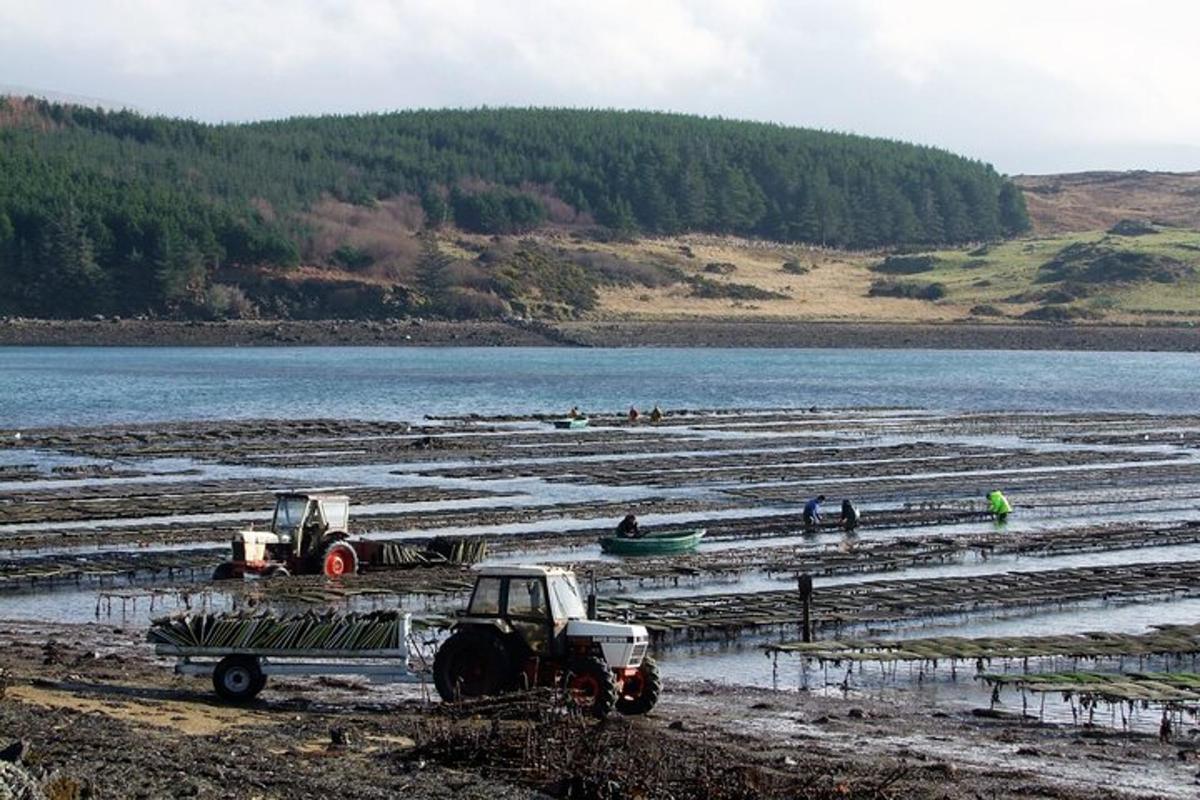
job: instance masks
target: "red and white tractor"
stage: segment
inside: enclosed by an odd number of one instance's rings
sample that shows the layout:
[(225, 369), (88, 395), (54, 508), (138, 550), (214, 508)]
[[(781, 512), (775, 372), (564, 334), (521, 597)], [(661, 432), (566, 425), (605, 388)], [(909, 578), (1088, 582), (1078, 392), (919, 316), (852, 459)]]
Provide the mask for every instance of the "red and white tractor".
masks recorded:
[(301, 492), (278, 493), (270, 530), (247, 529), (236, 532), (232, 541), (232, 559), (219, 565), (213, 572), (213, 580), (239, 578), (247, 574), (274, 576), (321, 574), (334, 578), (357, 573), (361, 560), (366, 561), (367, 550), (377, 546), (375, 542), (349, 541), (349, 497), (337, 494)]
[(594, 621), (594, 595), (590, 595), (586, 606), (572, 571), (545, 566), (499, 566), (483, 568), (479, 573), (468, 608), (457, 621), (450, 636), (437, 651), (434, 661), (434, 682), (440, 696), (447, 702), (502, 693), (535, 686), (562, 688), (572, 703), (599, 718), (614, 710), (630, 715), (650, 712), (663, 690), (655, 661), (647, 655), (649, 636), (643, 625)]

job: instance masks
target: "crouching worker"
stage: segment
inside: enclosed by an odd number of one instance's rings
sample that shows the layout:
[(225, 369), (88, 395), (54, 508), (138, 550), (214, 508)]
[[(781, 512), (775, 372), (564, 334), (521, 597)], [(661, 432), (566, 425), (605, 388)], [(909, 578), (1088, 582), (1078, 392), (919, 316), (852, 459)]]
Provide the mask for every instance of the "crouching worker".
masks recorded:
[(1012, 510), (1011, 506), (1003, 494), (998, 490), (993, 490), (986, 495), (990, 507), (990, 511), (998, 522), (1004, 522)]
[(814, 532), (821, 521), (820, 506), (826, 499), (824, 495), (820, 495), (815, 498), (808, 501), (803, 508), (802, 517), (805, 532)]
[(847, 532), (851, 532), (857, 528), (861, 517), (860, 513), (850, 499), (843, 499), (841, 507), (840, 524), (841, 528)]
[(641, 534), (636, 516), (631, 513), (626, 515), (618, 525), (616, 529), (615, 535), (620, 538), (640, 538)]

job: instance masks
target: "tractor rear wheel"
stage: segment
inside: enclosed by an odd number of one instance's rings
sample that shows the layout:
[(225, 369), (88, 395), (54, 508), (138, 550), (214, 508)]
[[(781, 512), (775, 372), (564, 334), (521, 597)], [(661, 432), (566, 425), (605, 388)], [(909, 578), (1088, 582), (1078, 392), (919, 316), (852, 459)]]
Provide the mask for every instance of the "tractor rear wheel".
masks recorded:
[(212, 576), (212, 581), (219, 581), (230, 580), (235, 577), (234, 573), (233, 564), (229, 562), (223, 562), (214, 569)]
[(257, 658), (248, 656), (232, 655), (224, 657), (216, 666), (213, 673), (214, 689), (220, 698), (233, 702), (249, 702), (262, 690), (266, 682), (266, 677), (262, 672)]
[(604, 661), (595, 657), (575, 659), (564, 676), (564, 686), (567, 702), (584, 713), (602, 719), (611, 712), (617, 701), (616, 683), (612, 671)]
[(656, 663), (651, 657), (645, 657), (637, 672), (625, 680), (616, 702), (617, 710), (626, 715), (639, 715), (648, 713), (657, 704), (662, 691), (662, 683)]
[(433, 674), (435, 686), (442, 700), (447, 702), (498, 694), (510, 688), (513, 681), (512, 659), (503, 641), (492, 631), (467, 629), (455, 632), (437, 651), (434, 659)]
[(339, 578), (343, 576), (356, 574), (358, 569), (358, 558), (354, 548), (344, 541), (335, 541), (326, 546), (322, 554), (321, 560), (322, 574), (330, 578)]
[(290, 577), (291, 573), (286, 567), (280, 564), (276, 564), (268, 567), (262, 574), (265, 578), (285, 578)]

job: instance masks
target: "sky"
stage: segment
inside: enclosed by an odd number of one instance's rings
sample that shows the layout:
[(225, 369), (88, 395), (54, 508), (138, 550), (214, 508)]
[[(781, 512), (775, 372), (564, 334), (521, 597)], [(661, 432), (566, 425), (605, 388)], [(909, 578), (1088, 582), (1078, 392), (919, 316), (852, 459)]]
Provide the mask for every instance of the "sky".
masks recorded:
[(0, 88), (97, 99), (147, 112), (215, 122), (415, 108), (497, 106), (564, 106), (668, 110), (858, 133), (935, 145), (992, 163), (1005, 174), (1111, 169), (1200, 170), (1200, 2), (1089, 0), (590, 0), (278, 0), (0, 0)]

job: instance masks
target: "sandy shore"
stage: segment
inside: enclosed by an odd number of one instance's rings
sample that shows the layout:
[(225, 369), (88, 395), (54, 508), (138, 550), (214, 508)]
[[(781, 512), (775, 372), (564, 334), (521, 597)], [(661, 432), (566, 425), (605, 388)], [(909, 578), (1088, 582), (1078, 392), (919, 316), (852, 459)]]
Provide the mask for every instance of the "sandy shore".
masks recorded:
[(0, 321), (0, 346), (484, 346), (709, 347), (888, 348), (1137, 351), (1200, 352), (1200, 328), (1081, 325), (933, 324), (749, 321), (587, 321), (524, 325), (501, 322), (387, 321), (276, 321), (176, 322), (149, 320), (59, 321), (21, 320)]

